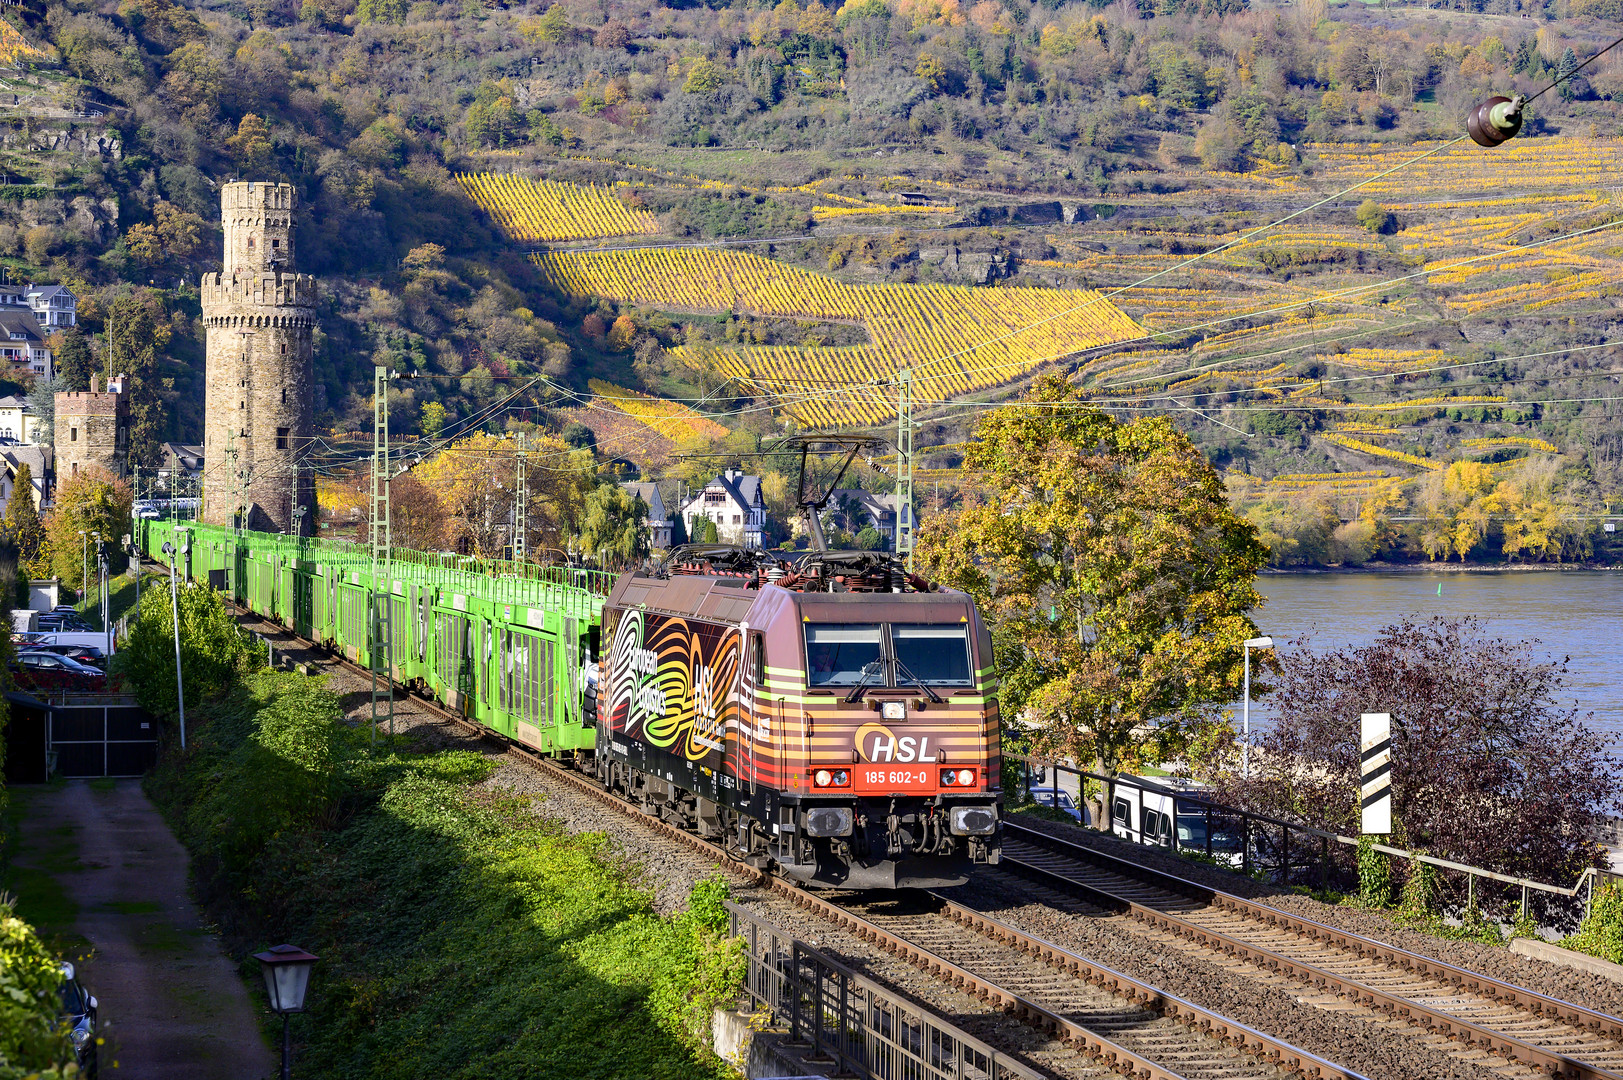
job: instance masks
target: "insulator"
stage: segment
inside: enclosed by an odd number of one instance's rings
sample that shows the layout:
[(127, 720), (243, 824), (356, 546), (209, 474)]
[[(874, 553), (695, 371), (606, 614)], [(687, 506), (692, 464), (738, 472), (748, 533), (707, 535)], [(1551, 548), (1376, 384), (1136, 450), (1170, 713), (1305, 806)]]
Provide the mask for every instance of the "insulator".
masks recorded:
[(1521, 128), (1523, 117), (1522, 110), (1524, 99), (1519, 96), (1514, 99), (1496, 95), (1480, 104), (1469, 113), (1467, 120), (1468, 132), (1473, 141), (1482, 147), (1492, 148), (1516, 136)]

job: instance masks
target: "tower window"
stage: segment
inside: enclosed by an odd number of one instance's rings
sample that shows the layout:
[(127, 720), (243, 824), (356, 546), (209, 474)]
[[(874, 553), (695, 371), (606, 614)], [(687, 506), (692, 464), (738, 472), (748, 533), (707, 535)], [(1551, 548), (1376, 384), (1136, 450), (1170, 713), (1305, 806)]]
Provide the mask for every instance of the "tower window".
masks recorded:
[(245, 401), (239, 401), (239, 409), (245, 409)]
[(273, 250), (279, 249), (279, 239), (273, 238), (271, 242), (272, 244)]
[(77, 428), (73, 426), (70, 430), (70, 441), (77, 441)]
[(255, 250), (255, 238), (250, 236), (247, 242), (247, 247), (249, 251)]
[(70, 475), (77, 476), (79, 463), (74, 461), (71, 465), (71, 471)]
[(288, 440), (289, 428), (285, 427), (278, 427), (276, 437), (276, 449), (285, 451), (288, 447)]
[(287, 347), (285, 343), (282, 343), (280, 349), (282, 355), (286, 355), (287, 351)]
[[(285, 386), (281, 390), (281, 403), (285, 405), (287, 402), (287, 391)], [(284, 350), (285, 352), (285, 345)]]

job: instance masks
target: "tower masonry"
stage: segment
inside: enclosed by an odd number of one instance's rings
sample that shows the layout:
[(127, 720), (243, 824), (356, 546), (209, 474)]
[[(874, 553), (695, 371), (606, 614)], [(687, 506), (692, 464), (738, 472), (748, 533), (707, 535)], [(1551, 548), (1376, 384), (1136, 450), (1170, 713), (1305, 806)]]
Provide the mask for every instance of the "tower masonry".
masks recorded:
[(231, 525), (241, 513), (245, 528), (289, 532), (311, 532), (315, 497), (313, 475), (305, 463), (313, 432), (312, 342), (318, 286), (313, 276), (292, 273), (295, 194), (290, 185), (235, 181), (221, 187), (224, 258), (222, 272), (202, 276), (201, 295), (206, 334), (206, 407), (203, 485), (203, 519), (210, 524)]
[(87, 471), (100, 471), (115, 477), (124, 475), (127, 456), (128, 421), (128, 400), (123, 375), (110, 379), (104, 390), (99, 376), (92, 376), (89, 392), (58, 392), (55, 396), (55, 423), (54, 452), (57, 483), (62, 484)]

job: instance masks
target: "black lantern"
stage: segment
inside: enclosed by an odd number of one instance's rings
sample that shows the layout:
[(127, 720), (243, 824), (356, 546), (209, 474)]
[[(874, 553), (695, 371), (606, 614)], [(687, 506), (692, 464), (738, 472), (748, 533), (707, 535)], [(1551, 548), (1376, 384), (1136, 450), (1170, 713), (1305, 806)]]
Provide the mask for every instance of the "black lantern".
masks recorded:
[(289, 1022), (291, 1014), (304, 1011), (306, 994), (311, 970), (319, 958), (295, 946), (282, 944), (252, 957), (260, 962), (271, 1010), (283, 1016), (284, 1028), (281, 1078), (288, 1080), (290, 1073), (290, 1045)]

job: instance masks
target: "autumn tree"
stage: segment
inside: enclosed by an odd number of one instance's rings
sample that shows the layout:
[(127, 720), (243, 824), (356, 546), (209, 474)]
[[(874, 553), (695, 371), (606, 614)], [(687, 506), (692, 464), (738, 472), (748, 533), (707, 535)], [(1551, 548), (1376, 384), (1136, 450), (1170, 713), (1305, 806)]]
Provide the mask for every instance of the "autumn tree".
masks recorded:
[(392, 540), (395, 545), (421, 551), (438, 551), (445, 546), (445, 509), (436, 492), (412, 473), (408, 472), (395, 477), (390, 484), (390, 501)]
[(1118, 422), (1089, 404), (1063, 378), (1047, 377), (1036, 382), (1025, 402), (993, 410), (978, 423), (964, 460), (980, 481), (961, 509), (926, 522), (919, 536), (919, 559), (928, 576), (971, 593), (994, 631), (1003, 716), (1030, 722), (1035, 752), (1090, 763), (1106, 775), (1178, 754), (1217, 706), (1238, 696), (1243, 641), (1257, 632), (1247, 612), (1262, 602), (1253, 579), (1268, 557), (1252, 526), (1231, 511), (1217, 473), (1165, 417)]
[(1606, 751), (1607, 741), (1573, 706), (1559, 702), (1568, 664), (1537, 655), (1534, 643), (1491, 637), (1479, 620), (1436, 617), (1424, 622), (1407, 620), (1382, 628), (1368, 644), (1316, 650), (1305, 639), (1277, 652), (1278, 670), (1269, 699), (1276, 721), (1261, 738), (1248, 779), (1231, 770), (1219, 776), (1224, 798), (1250, 809), (1346, 834), (1358, 831), (1361, 713), (1382, 712), (1392, 715), (1392, 798), (1394, 843), (1503, 873), (1568, 885), (1585, 867), (1604, 864), (1604, 853), (1591, 839), (1600, 824), (1623, 808), (1615, 777), (1623, 762)]
[[(131, 529), (132, 492), (128, 482), (97, 468), (89, 468), (59, 483), (54, 506), (44, 522), (46, 551), (51, 574), (64, 582), (80, 582), (84, 574), (85, 538), (97, 532), (107, 545), (111, 572), (123, 569), (124, 557), (119, 549), (118, 540)], [(92, 568), (95, 551), (91, 548)]]
[(584, 499), (583, 514), (577, 547), (588, 555), (601, 555), (606, 564), (623, 567), (647, 556), (650, 550), (649, 535), (644, 523), (648, 515), (648, 507), (644, 500), (613, 482), (597, 485)]
[[(480, 433), (458, 440), (413, 471), (417, 479), (437, 495), (446, 515), (444, 544), (483, 558), (502, 558), (510, 546), (514, 518), (518, 445), (516, 440)], [(562, 550), (581, 522), (585, 496), (594, 485), (591, 453), (572, 450), (555, 437), (532, 437), (526, 449), (528, 482), (527, 550)]]

